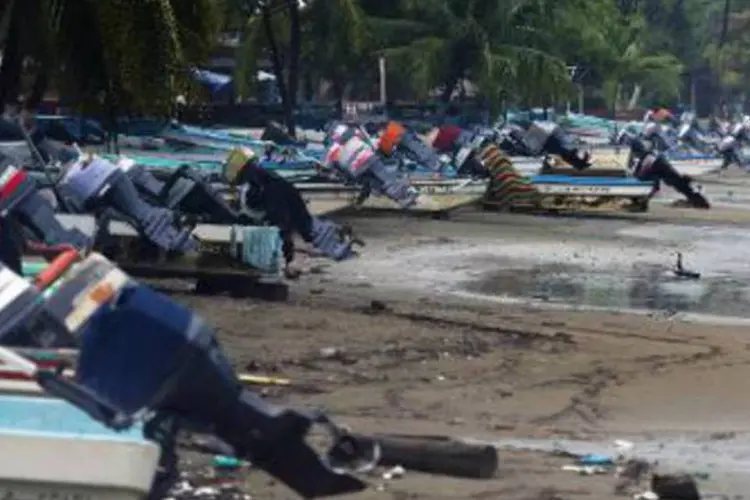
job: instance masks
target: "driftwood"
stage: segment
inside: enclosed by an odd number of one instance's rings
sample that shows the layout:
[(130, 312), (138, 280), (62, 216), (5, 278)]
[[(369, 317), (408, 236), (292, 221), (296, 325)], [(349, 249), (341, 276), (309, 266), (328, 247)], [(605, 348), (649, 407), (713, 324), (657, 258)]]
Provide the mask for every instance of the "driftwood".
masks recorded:
[(386, 435), (365, 436), (355, 435), (356, 439), (365, 440), (374, 440), (380, 445), (381, 453), (380, 465), (389, 466), (399, 465), (408, 470), (451, 476), (484, 479), (493, 477), (498, 465), (498, 454), (495, 446), (470, 444), (453, 440), (447, 437), (424, 436)]

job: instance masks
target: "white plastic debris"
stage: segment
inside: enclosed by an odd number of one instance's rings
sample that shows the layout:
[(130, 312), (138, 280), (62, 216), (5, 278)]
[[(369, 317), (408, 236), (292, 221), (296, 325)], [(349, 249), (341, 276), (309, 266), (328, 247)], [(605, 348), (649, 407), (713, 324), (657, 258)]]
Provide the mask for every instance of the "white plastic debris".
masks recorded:
[(612, 442), (616, 450), (621, 453), (627, 452), (632, 450), (635, 446), (633, 442), (627, 440), (617, 439)]
[(633, 498), (635, 500), (659, 500), (660, 497), (655, 493), (652, 491), (644, 491), (646, 492), (639, 493), (634, 495)]
[(599, 466), (579, 465), (564, 465), (561, 469), (565, 471), (576, 472), (582, 475), (588, 475), (605, 474), (609, 471), (607, 468)]
[(189, 481), (181, 481), (174, 484), (170, 492), (175, 495), (180, 495), (192, 491), (194, 488)]
[(219, 494), (219, 490), (216, 488), (205, 486), (204, 487), (200, 487), (195, 490), (194, 493), (195, 496), (215, 496)]
[(382, 475), (383, 480), (388, 480), (399, 479), (405, 475), (405, 470), (401, 465), (397, 465), (386, 471)]

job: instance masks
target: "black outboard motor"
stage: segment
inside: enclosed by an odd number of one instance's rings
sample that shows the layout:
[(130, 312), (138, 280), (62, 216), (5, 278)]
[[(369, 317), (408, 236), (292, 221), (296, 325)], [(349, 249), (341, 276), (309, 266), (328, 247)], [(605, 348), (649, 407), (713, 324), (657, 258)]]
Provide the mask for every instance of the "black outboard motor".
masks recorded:
[(642, 134), (643, 138), (651, 143), (653, 148), (657, 151), (662, 152), (669, 150), (671, 147), (666, 137), (666, 133), (662, 124), (655, 121), (649, 121), (643, 125)]
[[(36, 378), (45, 390), (74, 404), (111, 428), (122, 429), (144, 420), (144, 435), (162, 444), (162, 483), (177, 480), (174, 437), (179, 430), (208, 432), (221, 439), (236, 457), (250, 460), (253, 466), (270, 474), (304, 498), (315, 498), (362, 491), (366, 484), (350, 475), (347, 466), (362, 459), (377, 460), (377, 449), (340, 432), (326, 417), (271, 405), (242, 385), (235, 375), (211, 328), (198, 316), (165, 296), (137, 283), (101, 255), (92, 254), (79, 264), (69, 268), (47, 293), (46, 308), (53, 317), (64, 318), (69, 330), (81, 342), (74, 382), (52, 373), (37, 372)], [(330, 432), (335, 442), (324, 457), (319, 456), (304, 440), (315, 423), (322, 423)], [(0, 339), (6, 325), (0, 322)]]
[(706, 209), (710, 208), (710, 204), (701, 193), (693, 189), (692, 179), (679, 173), (663, 154), (656, 153), (644, 139), (630, 136), (629, 140), (630, 152), (628, 166), (632, 171), (634, 176), (641, 181), (654, 183), (654, 189), (650, 196), (655, 195), (659, 190), (659, 183), (662, 181), (686, 197), (692, 207)]
[(294, 252), (293, 234), (297, 233), (307, 242), (330, 258), (336, 260), (342, 260), (355, 256), (352, 245), (362, 243), (351, 238), (351, 234), (333, 222), (322, 220), (311, 215), (304, 200), (297, 189), (293, 184), (277, 174), (264, 168), (258, 164), (257, 157), (250, 157), (233, 180), (239, 188), (240, 213), (259, 224), (269, 224), (279, 228), (283, 242), (283, 251), (287, 264), (293, 260)]
[(278, 145), (287, 146), (304, 147), (306, 143), (299, 141), (285, 130), (282, 125), (274, 121), (269, 121), (264, 129), (260, 139), (263, 141), (269, 141)]
[(141, 199), (131, 179), (113, 163), (101, 158), (92, 159), (80, 159), (68, 166), (57, 185), (59, 191), (67, 207), (72, 208), (79, 212), (93, 211), (100, 214), (113, 210), (127, 220), (147, 239), (158, 247), (168, 251), (185, 252), (197, 249), (199, 243), (191, 234), (192, 228), (180, 228), (174, 212), (165, 208), (152, 206)]
[(499, 131), (496, 143), (501, 150), (511, 156), (536, 156), (524, 143), (525, 129), (515, 124), (508, 124)]
[(212, 223), (223, 224), (233, 224), (239, 222), (240, 216), (227, 202), (217, 190), (202, 176), (188, 165), (183, 165), (170, 174), (169, 178), (164, 182), (156, 178), (146, 166), (138, 164), (133, 160), (121, 159), (116, 165), (125, 172), (143, 197), (154, 204), (171, 210), (206, 218)]
[(76, 229), (67, 229), (62, 226), (56, 216), (53, 206), (50, 201), (40, 194), (35, 181), (22, 169), (6, 163), (0, 163), (0, 219), (7, 219), (14, 220), (29, 231), (32, 235), (42, 243), (50, 246), (69, 245), (78, 249), (83, 249), (90, 246), (90, 238)]
[(479, 158), (480, 153), (485, 147), (493, 144), (497, 144), (499, 136), (497, 132), (491, 129), (487, 130), (482, 130), (476, 129), (473, 134), (462, 134), (456, 139), (456, 143), (454, 148), (453, 163), (459, 176), (477, 178), (487, 178), (489, 174), (488, 170)]
[(570, 139), (561, 128), (553, 122), (545, 121), (533, 121), (520, 125), (524, 131), (522, 139), (523, 143), (534, 156), (538, 156), (544, 154), (560, 156), (564, 161), (576, 169), (581, 170), (591, 167), (591, 157), (590, 152), (581, 149), (572, 143)]

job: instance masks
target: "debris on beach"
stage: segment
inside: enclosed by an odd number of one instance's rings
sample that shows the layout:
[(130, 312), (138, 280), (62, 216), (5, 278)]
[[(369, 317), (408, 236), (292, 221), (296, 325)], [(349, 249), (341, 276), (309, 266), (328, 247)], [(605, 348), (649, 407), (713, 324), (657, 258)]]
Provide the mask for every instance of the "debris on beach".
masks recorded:
[(677, 277), (685, 279), (698, 279), (702, 276), (700, 273), (688, 270), (684, 268), (683, 263), (682, 253), (678, 251), (675, 267), (673, 268), (673, 272)]
[(226, 456), (216, 456), (209, 465), (191, 468), (190, 472), (182, 472), (180, 480), (175, 483), (166, 495), (165, 500), (251, 500), (252, 496), (243, 490), (244, 478), (249, 466), (247, 462)]
[(651, 479), (651, 489), (661, 500), (700, 500), (700, 494), (695, 480), (691, 475), (685, 474), (668, 474), (662, 475), (654, 473)]

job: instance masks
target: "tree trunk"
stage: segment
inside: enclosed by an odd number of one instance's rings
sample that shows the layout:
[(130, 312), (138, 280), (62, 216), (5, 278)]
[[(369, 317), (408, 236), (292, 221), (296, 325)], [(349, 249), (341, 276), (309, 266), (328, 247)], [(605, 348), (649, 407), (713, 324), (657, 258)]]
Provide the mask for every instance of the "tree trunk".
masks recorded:
[(445, 86), (441, 94), (441, 102), (446, 103), (450, 102), (452, 94), (461, 78), (460, 79), (461, 74), (454, 74), (446, 81)]
[(296, 137), (296, 133), (294, 119), (294, 109), (296, 109), (299, 83), (299, 61), (301, 53), (301, 27), (299, 11), (299, 5), (297, 0), (290, 0), (289, 4), (290, 26), (290, 42), (288, 68), (288, 88), (290, 105), (292, 109), (291, 123), (287, 125), (292, 136)]
[(3, 109), (7, 104), (16, 104), (18, 99), (20, 88), (23, 58), (22, 47), (24, 5), (28, 0), (16, 0), (11, 7), (10, 12), (10, 17), (8, 32), (3, 51), (2, 63), (0, 65), (0, 105)]
[(294, 135), (293, 110), (290, 101), (281, 59), (281, 55), (275, 37), (271, 20), (271, 12), (269, 7), (265, 5), (262, 8), (262, 16), (265, 33), (271, 53), (271, 57), (279, 93), (282, 101), (282, 105), (285, 123), (290, 134)]
[(104, 97), (105, 124), (107, 135), (107, 150), (119, 156), (119, 130), (117, 117), (120, 106), (117, 100), (116, 94), (121, 88), (110, 81), (109, 87)]
[(40, 68), (36, 76), (30, 92), (24, 103), (25, 110), (36, 110), (42, 102), (49, 83), (49, 76), (47, 72), (44, 68)]
[(315, 90), (313, 82), (313, 78), (311, 73), (309, 70), (305, 72), (303, 80), (303, 88), (304, 98), (307, 103), (311, 103), (315, 98)]
[(722, 21), (722, 26), (718, 46), (720, 49), (724, 46), (727, 40), (728, 34), (729, 23), (731, 11), (731, 0), (725, 0), (724, 5)]
[(628, 111), (632, 111), (636, 107), (641, 95), (642, 89), (641, 85), (636, 84), (633, 92), (628, 103), (627, 108)]
[(341, 81), (338, 77), (334, 77), (332, 84), (332, 89), (336, 102), (336, 107), (335, 111), (338, 119), (343, 119), (344, 112), (343, 110), (344, 90), (344, 86)]

